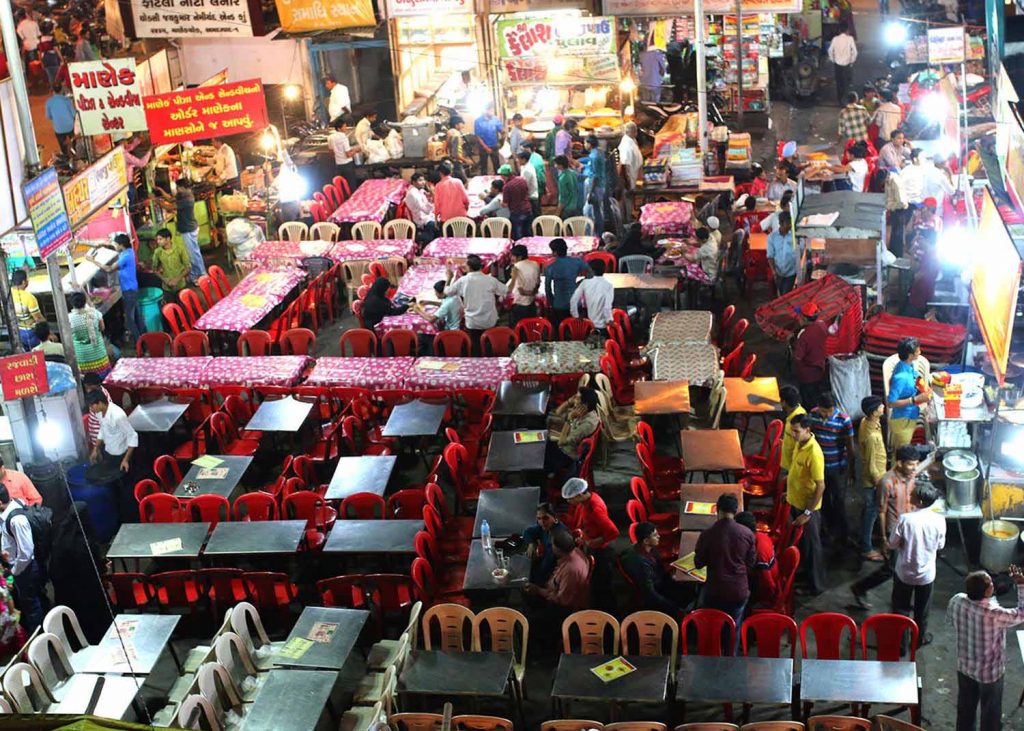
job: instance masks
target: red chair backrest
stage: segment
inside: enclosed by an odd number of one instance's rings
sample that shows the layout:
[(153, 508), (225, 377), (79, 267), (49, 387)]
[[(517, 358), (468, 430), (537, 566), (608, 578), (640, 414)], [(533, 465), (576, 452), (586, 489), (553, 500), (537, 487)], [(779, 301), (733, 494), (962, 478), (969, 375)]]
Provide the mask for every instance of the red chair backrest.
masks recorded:
[(433, 339), (433, 351), (435, 356), (442, 357), (470, 357), (472, 345), (469, 335), (465, 332), (460, 330), (448, 330), (439, 332)]
[(274, 608), (282, 606), (294, 599), (294, 586), (286, 574), (279, 572), (245, 572), (244, 580), (249, 600), (258, 608)]
[(193, 291), (189, 289), (183, 289), (178, 294), (178, 298), (185, 311), (186, 315), (191, 327), (195, 328), (195, 322), (206, 312), (202, 302), (197, 294)]
[(111, 601), (119, 610), (140, 609), (152, 602), (154, 594), (154, 589), (147, 575), (139, 572), (117, 572), (107, 574), (104, 580), (107, 586)]
[(435, 584), (435, 580), (432, 568), (427, 560), (418, 557), (413, 560), (410, 573), (418, 596), (424, 603), (428, 607), (433, 604), (433, 600)]
[(381, 341), (381, 355), (388, 357), (415, 356), (418, 350), (418, 336), (414, 331), (407, 329), (393, 329), (386, 332)]
[(263, 356), (271, 354), (272, 344), (272, 339), (269, 333), (263, 330), (248, 330), (241, 333), (237, 341), (237, 351), (239, 356)]
[(655, 438), (653, 428), (645, 421), (639, 421), (637, 424), (637, 434), (641, 443), (645, 445), (650, 453), (653, 454), (655, 447)]
[(301, 490), (285, 496), (282, 502), (282, 514), (285, 519), (306, 520), (308, 528), (323, 528), (325, 521), (325, 513), (326, 503), (322, 497), (313, 491)]
[(633, 499), (627, 500), (626, 509), (627, 517), (632, 523), (637, 524), (647, 521), (648, 515), (646, 508), (639, 500)]
[(326, 578), (317, 581), (316, 588), (321, 597), (324, 606), (356, 609), (366, 607), (368, 594), (372, 593), (372, 588), (364, 575), (349, 575)]
[(427, 503), (427, 496), (424, 490), (410, 488), (397, 491), (388, 498), (387, 503), (386, 517), (394, 519), (418, 519), (422, 514), (423, 508)]
[(183, 522), (184, 514), (181, 503), (178, 498), (173, 495), (165, 493), (157, 493), (145, 497), (139, 504), (140, 523), (170, 523)]
[(215, 289), (213, 281), (208, 274), (203, 274), (197, 281), (197, 285), (202, 293), (206, 308), (208, 309), (218, 302), (221, 298)]
[(648, 513), (653, 512), (653, 500), (648, 486), (644, 479), (640, 477), (632, 477), (630, 483), (631, 492), (636, 500), (642, 504)]
[(316, 347), (316, 335), (313, 331), (306, 328), (292, 328), (283, 333), (279, 341), (283, 355), (314, 355)]
[(731, 616), (720, 610), (708, 608), (704, 608), (693, 611), (685, 616), (680, 626), (682, 654), (688, 654), (687, 631), (691, 625), (696, 630), (697, 640), (697, 654), (701, 656), (721, 656), (723, 652), (723, 631), (727, 632), (726, 647), (730, 654), (735, 642), (736, 623)]
[(526, 318), (517, 322), (514, 331), (520, 343), (542, 341), (551, 341), (553, 338), (554, 330), (550, 321), (544, 318), (535, 317), (533, 318)]
[(719, 319), (719, 333), (722, 334), (728, 332), (736, 312), (736, 306), (731, 304), (724, 308)]
[(618, 308), (613, 308), (612, 312), (613, 320), (622, 330), (628, 342), (633, 342), (633, 334), (632, 323), (628, 314), (626, 311)]
[(136, 342), (136, 355), (139, 357), (165, 357), (169, 355), (171, 351), (172, 340), (169, 334), (161, 331), (142, 333)]
[(153, 467), (156, 478), (160, 483), (164, 492), (173, 492), (183, 479), (180, 469), (176, 460), (171, 455), (161, 455), (154, 460)]
[(740, 361), (745, 346), (743, 342), (739, 342), (723, 359), (722, 364), (722, 368), (725, 376), (732, 377), (738, 376), (740, 372)]
[(313, 202), (309, 204), (309, 211), (314, 223), (319, 223), (325, 221), (327, 216), (324, 205), (315, 199)]
[(230, 520), (231, 506), (227, 498), (221, 495), (211, 494), (205, 494), (191, 498), (187, 503), (188, 514), (192, 522), (210, 522), (212, 527), (222, 520)]
[(901, 643), (905, 635), (909, 634), (910, 661), (915, 661), (919, 632), (919, 627), (913, 619), (899, 614), (883, 613), (869, 616), (862, 622), (860, 630), (861, 659), (869, 659), (868, 648), (868, 634), (873, 633), (876, 640), (876, 660), (886, 662), (897, 662), (901, 660)]
[(192, 328), (194, 323), (189, 320), (181, 306), (173, 303), (169, 303), (164, 305), (161, 310), (173, 334), (177, 335)]
[(793, 616), (793, 588), (796, 574), (800, 561), (800, 552), (796, 546), (789, 546), (781, 551), (778, 556), (780, 570), (779, 581), (780, 590), (779, 595), (779, 604), (776, 609), (783, 612), (789, 616)]
[(207, 271), (219, 293), (221, 297), (226, 296), (233, 289), (224, 270), (218, 265), (210, 265)]
[(233, 520), (238, 521), (265, 521), (276, 520), (278, 516), (277, 505), (272, 494), (260, 491), (255, 491), (239, 495), (235, 500), (233, 508)]
[(558, 332), (559, 340), (564, 341), (583, 341), (595, 329), (593, 324), (589, 319), (569, 317), (563, 320), (559, 325)]
[(332, 213), (336, 211), (341, 204), (339, 197), (338, 190), (332, 185), (328, 184), (323, 187), (323, 194), (327, 199)]
[(353, 314), (356, 318), (359, 324), (360, 328), (365, 328), (365, 322), (363, 318), (363, 304), (361, 300), (356, 300), (351, 303), (350, 308)]
[(160, 487), (153, 479), (144, 479), (137, 482), (134, 489), (134, 497), (139, 504), (147, 495), (158, 494), (162, 492)]
[(463, 411), (461, 415), (462, 421), (468, 424), (477, 424), (481, 423), (485, 415), (490, 413), (496, 399), (495, 392), (486, 389), (467, 388), (458, 390), (458, 399), (462, 405)]
[[(756, 643), (756, 657), (777, 658), (781, 657), (781, 645), (783, 637), (787, 637), (790, 645), (790, 657), (795, 658), (798, 627), (792, 618), (780, 613), (772, 612), (758, 612), (748, 617), (742, 624), (742, 649), (745, 656), (751, 655), (751, 644)], [(750, 643), (752, 634), (754, 643)]]
[(842, 636), (845, 629), (849, 634), (848, 646), (849, 650), (849, 659), (855, 659), (855, 645), (858, 634), (858, 629), (854, 620), (845, 614), (832, 612), (822, 612), (811, 615), (804, 619), (799, 628), (802, 652), (803, 658), (808, 658), (808, 632), (812, 633), (814, 637), (816, 650), (816, 658), (830, 660), (841, 659)]
[(341, 176), (335, 176), (332, 181), (332, 183), (335, 187), (339, 197), (340, 202), (343, 203), (351, 196), (351, 190), (348, 182)]
[(342, 500), (338, 516), (343, 519), (365, 520), (384, 519), (386, 511), (386, 505), (383, 497), (371, 492), (359, 492), (351, 495)]
[(613, 253), (604, 251), (591, 251), (583, 255), (583, 260), (588, 263), (592, 261), (601, 261), (605, 263), (605, 273), (615, 273), (617, 270), (617, 259)]
[(753, 369), (758, 357), (756, 353), (749, 353), (740, 367), (738, 376), (741, 378), (753, 378)]
[[(377, 354), (378, 346), (378, 341), (376, 335), (372, 330), (361, 328), (347, 330), (343, 333), (339, 342), (341, 356), (362, 357), (373, 357)], [(346, 352), (346, 345), (350, 346), (351, 352)]]
[(156, 573), (150, 576), (150, 580), (156, 591), (156, 596), (161, 605), (167, 607), (188, 607), (193, 608), (198, 595), (198, 575), (196, 570), (186, 569)]
[(172, 345), (172, 351), (174, 356), (179, 357), (197, 357), (210, 355), (211, 351), (209, 339), (206, 333), (202, 331), (192, 330), (188, 330), (175, 336)]
[(750, 324), (746, 318), (741, 318), (733, 325), (722, 344), (722, 350), (729, 352), (739, 344), (740, 344)]
[(508, 357), (517, 346), (519, 342), (515, 332), (512, 328), (497, 326), (485, 330), (481, 337), (481, 347), (482, 355), (486, 357)]
[(410, 608), (415, 599), (415, 586), (410, 576), (402, 574), (372, 574), (365, 577), (366, 581), (371, 585), (374, 591), (374, 598), (380, 610), (386, 614), (398, 612)]

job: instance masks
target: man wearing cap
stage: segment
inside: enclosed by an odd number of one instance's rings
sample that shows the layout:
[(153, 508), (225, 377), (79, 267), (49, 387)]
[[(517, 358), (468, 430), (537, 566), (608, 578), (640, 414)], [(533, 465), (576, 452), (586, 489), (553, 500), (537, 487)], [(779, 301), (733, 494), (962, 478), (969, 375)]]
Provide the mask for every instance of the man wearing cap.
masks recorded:
[(716, 216), (709, 216), (706, 221), (706, 226), (709, 232), (709, 236), (714, 242), (717, 247), (721, 247), (722, 236), (720, 228), (720, 219)]
[(596, 559), (591, 583), (594, 588), (595, 604), (600, 607), (607, 607), (615, 605), (609, 591), (612, 559), (610, 545), (619, 535), (619, 530), (609, 516), (606, 504), (600, 496), (590, 490), (586, 480), (579, 478), (571, 478), (562, 486), (562, 497), (570, 504), (565, 523), (578, 536), (577, 542)]
[(738, 647), (740, 633), (739, 629), (750, 594), (749, 571), (756, 563), (755, 536), (750, 530), (736, 522), (735, 517), (740, 508), (735, 494), (721, 494), (717, 501), (717, 519), (714, 525), (700, 533), (693, 553), (695, 568), (707, 568), (707, 578), (701, 596), (701, 606), (721, 610), (730, 615), (736, 623), (736, 647), (732, 648), (733, 655)]
[(826, 342), (829, 331), (828, 326), (819, 320), (820, 309), (816, 302), (811, 301), (796, 310), (803, 323), (803, 328), (798, 335), (794, 349), (794, 374), (799, 385), (802, 403), (806, 405), (817, 405), (819, 398), (819, 394), (827, 376), (827, 359)]

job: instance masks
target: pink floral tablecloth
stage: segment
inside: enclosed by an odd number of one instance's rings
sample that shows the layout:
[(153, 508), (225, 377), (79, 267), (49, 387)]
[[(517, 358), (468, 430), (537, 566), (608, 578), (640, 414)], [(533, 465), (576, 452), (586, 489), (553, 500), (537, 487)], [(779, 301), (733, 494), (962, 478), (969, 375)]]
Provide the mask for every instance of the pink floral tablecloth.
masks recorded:
[(415, 241), (404, 239), (376, 239), (372, 240), (349, 240), (336, 242), (331, 251), (330, 256), (336, 261), (370, 260), (385, 259), (392, 257), (400, 257), (411, 261), (415, 253)]
[(411, 298), (415, 298), (423, 292), (433, 293), (433, 286), (436, 282), (445, 280), (447, 274), (445, 265), (430, 265), (422, 264), (411, 266), (402, 277), (397, 288), (397, 292)]
[[(417, 334), (436, 335), (438, 331), (435, 326), (416, 313), (406, 313), (401, 315), (384, 317), (374, 328), (377, 335), (381, 337), (390, 330), (401, 329), (411, 330)], [(435, 312), (437, 307), (426, 307), (426, 312), (431, 313)]]
[(119, 360), (105, 380), (105, 384), (132, 389), (150, 387), (194, 387), (202, 384), (204, 372), (213, 357), (209, 356), (192, 357), (142, 358), (123, 357)]
[[(407, 374), (404, 388), (415, 389), (433, 389), (482, 388), (495, 390), (502, 381), (507, 380), (517, 371), (512, 359), (507, 357), (495, 358), (431, 358), (419, 358)], [(453, 369), (444, 368), (436, 369), (428, 366), (439, 363), (449, 366), (454, 363), (457, 367)]]
[(407, 357), (356, 358), (352, 357), (323, 357), (317, 359), (316, 364), (306, 380), (306, 385), (371, 388), (400, 388), (404, 385), (407, 372), (412, 368), (415, 358)]
[(694, 234), (691, 219), (693, 209), (690, 203), (683, 201), (664, 201), (647, 204), (641, 207), (640, 221), (643, 235), (647, 236), (666, 235), (675, 235), (689, 237)]
[(297, 384), (311, 360), (308, 356), (252, 356), (244, 357), (230, 356), (213, 358), (204, 371), (205, 386), (230, 385), (236, 384), (251, 386), (261, 385), (290, 386)]
[(476, 176), (470, 178), (466, 186), (467, 194), (469, 201), (467, 216), (475, 219), (481, 216), (480, 212), (485, 204), (483, 198), (490, 190), (492, 181), (499, 179), (499, 176)]
[(534, 236), (517, 240), (514, 244), (526, 246), (530, 256), (552, 256), (549, 243), (556, 238), (563, 238), (566, 242), (568, 249), (568, 255), (577, 256), (596, 250), (599, 244), (599, 238), (587, 236), (581, 237), (550, 237)]
[(292, 267), (284, 268), (264, 268), (252, 272), (239, 282), (227, 296), (207, 311), (196, 323), (196, 328), (200, 330), (210, 330), (240, 332), (254, 327), (278, 306), (286, 300), (289, 295), (305, 278), (305, 272)]
[(511, 240), (499, 238), (479, 238), (443, 237), (434, 240), (426, 246), (423, 252), (424, 257), (440, 259), (442, 262), (449, 258), (464, 258), (471, 254), (479, 255), (485, 264), (505, 260), (512, 245)]
[(402, 201), (409, 184), (404, 180), (396, 178), (366, 180), (328, 219), (336, 223), (352, 223), (366, 221), (382, 222), (392, 204), (397, 205)]
[(264, 266), (296, 266), (300, 264), (302, 259), (306, 257), (322, 256), (331, 257), (334, 242), (324, 241), (264, 241), (251, 251), (247, 258)]

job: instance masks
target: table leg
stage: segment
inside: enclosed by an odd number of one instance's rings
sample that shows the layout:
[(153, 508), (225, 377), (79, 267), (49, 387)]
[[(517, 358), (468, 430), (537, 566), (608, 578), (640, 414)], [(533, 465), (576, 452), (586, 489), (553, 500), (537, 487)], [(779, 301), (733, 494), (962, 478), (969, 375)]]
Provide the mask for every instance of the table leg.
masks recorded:
[(170, 653), (178, 671), (179, 675), (184, 675), (185, 673), (183, 666), (178, 656), (173, 644), (173, 640), (168, 640), (167, 646)]

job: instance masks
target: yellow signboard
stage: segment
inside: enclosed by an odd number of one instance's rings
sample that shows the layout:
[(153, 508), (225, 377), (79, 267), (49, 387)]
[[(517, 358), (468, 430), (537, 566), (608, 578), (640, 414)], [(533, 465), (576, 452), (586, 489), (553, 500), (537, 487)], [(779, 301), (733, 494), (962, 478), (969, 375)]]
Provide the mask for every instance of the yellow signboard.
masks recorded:
[(324, 0), (276, 0), (281, 27), (285, 32), (302, 32), (344, 28), (371, 27), (377, 25), (371, 0), (352, 0), (343, 3)]
[(110, 200), (127, 185), (127, 169), (123, 148), (119, 146), (62, 186), (69, 219), (74, 227), (83, 222), (92, 211)]

